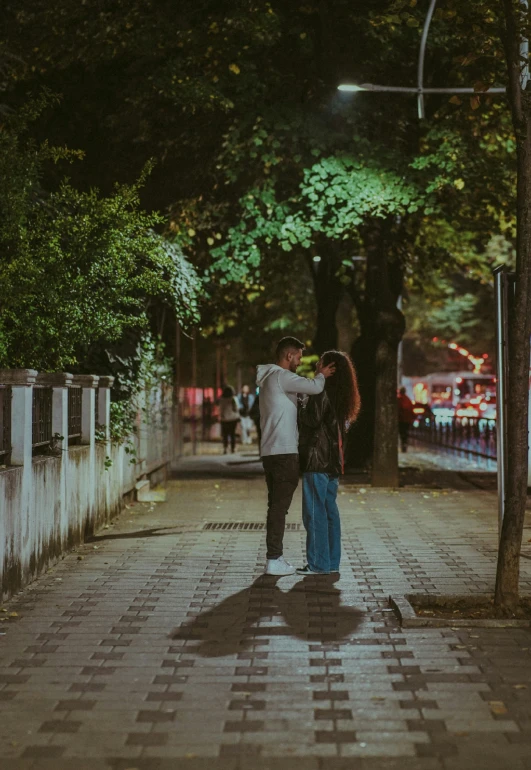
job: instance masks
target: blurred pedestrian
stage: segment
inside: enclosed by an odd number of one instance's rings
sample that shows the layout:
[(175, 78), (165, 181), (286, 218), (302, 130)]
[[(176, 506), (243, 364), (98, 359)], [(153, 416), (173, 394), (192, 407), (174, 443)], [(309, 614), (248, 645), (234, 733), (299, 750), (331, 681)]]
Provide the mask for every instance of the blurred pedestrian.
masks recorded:
[(212, 411), (213, 404), (211, 398), (205, 397), (203, 401), (202, 408), (202, 440), (205, 441), (209, 440), (210, 432), (213, 420)]
[(224, 388), (219, 402), (221, 429), (223, 445), (223, 453), (226, 454), (230, 442), (231, 452), (234, 453), (236, 442), (236, 429), (240, 419), (239, 409), (233, 388), (227, 385)]
[(401, 387), (398, 396), (398, 400), (397, 404), (398, 408), (398, 426), (402, 452), (407, 452), (410, 427), (415, 420), (415, 416), (413, 404), (409, 397), (407, 396), (405, 387)]
[(302, 516), (307, 535), (306, 540), (306, 565), (296, 571), (301, 575), (324, 574), (339, 572), (341, 552), (341, 528), (337, 497), (340, 475), (344, 473), (344, 445), (347, 432), (356, 419), (360, 410), (360, 399), (355, 370), (347, 353), (333, 350), (324, 353), (318, 362), (316, 372), (322, 372), (324, 367), (333, 364), (336, 372), (326, 380), (325, 388), (319, 395), (311, 395), (299, 414), (300, 435), (299, 440), (299, 452), (303, 483), (303, 499)]
[(251, 433), (253, 426), (253, 421), (250, 414), (254, 401), (254, 395), (250, 393), (250, 389), (248, 385), (243, 385), (241, 392), (237, 398), (239, 409), (242, 440), (242, 444), (247, 445), (252, 443)]
[(257, 384), (260, 389), (260, 405), (262, 436), (261, 453), (268, 491), (267, 529), (266, 533), (267, 553), (266, 574), (279, 576), (294, 574), (295, 568), (283, 558), (283, 540), (285, 528), (285, 521), (299, 478), (297, 410), (297, 393), (318, 394), (324, 389), (325, 378), (333, 373), (333, 366), (324, 367), (313, 380), (298, 376), (296, 371), (300, 364), (304, 343), (293, 337), (284, 337), (276, 347), (276, 364), (261, 365), (257, 367)]

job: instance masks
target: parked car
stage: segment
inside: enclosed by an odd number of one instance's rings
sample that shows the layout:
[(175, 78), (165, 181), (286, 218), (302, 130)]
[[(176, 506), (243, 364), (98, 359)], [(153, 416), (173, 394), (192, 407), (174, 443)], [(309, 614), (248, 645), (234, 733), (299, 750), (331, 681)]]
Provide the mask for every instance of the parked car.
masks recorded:
[(461, 418), (471, 418), (496, 419), (496, 397), (493, 393), (470, 398), (459, 402), (456, 408), (456, 417)]
[(487, 419), (497, 419), (497, 402), (496, 395), (490, 395), (487, 397), (483, 398), (479, 405), (480, 417)]

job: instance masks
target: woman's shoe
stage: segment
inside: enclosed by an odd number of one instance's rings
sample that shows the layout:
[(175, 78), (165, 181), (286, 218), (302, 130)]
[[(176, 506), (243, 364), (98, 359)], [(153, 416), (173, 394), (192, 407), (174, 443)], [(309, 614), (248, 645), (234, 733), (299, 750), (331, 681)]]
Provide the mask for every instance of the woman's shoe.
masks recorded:
[(328, 574), (330, 573), (322, 572), (316, 572), (311, 570), (308, 565), (306, 565), (302, 568), (298, 568), (296, 571), (297, 574), (302, 575), (321, 575)]

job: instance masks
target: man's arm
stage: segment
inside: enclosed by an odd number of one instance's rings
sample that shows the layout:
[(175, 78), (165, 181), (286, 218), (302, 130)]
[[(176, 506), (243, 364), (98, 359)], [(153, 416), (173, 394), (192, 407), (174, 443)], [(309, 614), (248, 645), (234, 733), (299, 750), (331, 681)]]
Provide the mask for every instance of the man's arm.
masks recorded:
[(286, 393), (299, 393), (311, 395), (317, 395), (323, 391), (325, 384), (325, 376), (322, 374), (317, 374), (313, 380), (298, 375), (286, 369), (279, 374), (279, 382)]

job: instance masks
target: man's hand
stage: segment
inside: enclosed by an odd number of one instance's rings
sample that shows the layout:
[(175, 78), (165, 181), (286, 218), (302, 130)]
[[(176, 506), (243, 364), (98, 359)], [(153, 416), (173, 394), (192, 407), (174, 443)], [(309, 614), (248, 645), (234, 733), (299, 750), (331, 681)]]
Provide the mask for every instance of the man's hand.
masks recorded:
[(337, 366), (333, 363), (323, 367), (321, 360), (319, 360), (316, 367), (316, 374), (323, 374), (325, 378), (332, 376), (335, 372)]

